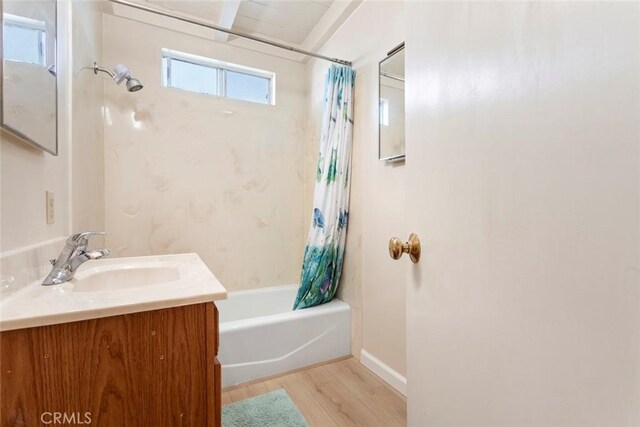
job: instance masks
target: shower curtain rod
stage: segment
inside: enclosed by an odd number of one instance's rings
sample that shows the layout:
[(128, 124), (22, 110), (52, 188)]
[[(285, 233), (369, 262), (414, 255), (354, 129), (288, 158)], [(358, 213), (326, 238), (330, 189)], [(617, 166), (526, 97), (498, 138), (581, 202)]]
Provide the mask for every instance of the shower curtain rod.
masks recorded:
[(397, 76), (389, 73), (384, 72), (380, 72), (380, 75), (395, 80), (403, 82), (405, 82), (405, 79), (402, 77)]
[(307, 51), (283, 44), (275, 42), (255, 36), (239, 32), (215, 25), (177, 15), (150, 7), (124, 0), (109, 0), (113, 3), (122, 5), (174, 19), (200, 26), (257, 42), (270, 45), (278, 48), (325, 60), (339, 64), (351, 66), (352, 62), (336, 58), (333, 58)]

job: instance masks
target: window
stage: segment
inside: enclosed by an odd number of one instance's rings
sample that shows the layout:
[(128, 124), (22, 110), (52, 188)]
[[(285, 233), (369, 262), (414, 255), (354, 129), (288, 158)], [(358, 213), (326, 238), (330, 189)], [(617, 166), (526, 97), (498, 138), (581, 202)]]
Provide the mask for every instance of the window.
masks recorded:
[(5, 13), (3, 15), (3, 51), (5, 59), (34, 64), (45, 65), (46, 61), (45, 47), (46, 43), (45, 22)]
[(379, 121), (380, 119), (380, 124), (384, 126), (389, 126), (389, 103), (388, 99), (380, 98), (379, 112), (380, 116)]
[(163, 86), (201, 93), (231, 98), (251, 102), (275, 105), (275, 74), (271, 72), (255, 69), (180, 52), (163, 49), (162, 53), (163, 73)]

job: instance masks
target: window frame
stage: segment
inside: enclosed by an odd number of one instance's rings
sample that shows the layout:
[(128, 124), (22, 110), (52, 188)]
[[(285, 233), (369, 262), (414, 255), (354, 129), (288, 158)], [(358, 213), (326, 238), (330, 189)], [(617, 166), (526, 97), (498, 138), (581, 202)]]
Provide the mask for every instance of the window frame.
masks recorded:
[[(162, 86), (212, 96), (224, 97), (230, 99), (264, 105), (275, 105), (275, 84), (276, 74), (272, 72), (230, 63), (214, 59), (163, 48), (162, 51)], [(217, 70), (217, 93), (213, 94), (201, 92), (192, 91), (171, 85), (171, 64), (173, 60), (188, 63), (197, 66), (209, 68)], [(227, 73), (228, 71), (268, 80), (268, 98), (265, 102), (261, 102), (231, 97), (227, 96)]]

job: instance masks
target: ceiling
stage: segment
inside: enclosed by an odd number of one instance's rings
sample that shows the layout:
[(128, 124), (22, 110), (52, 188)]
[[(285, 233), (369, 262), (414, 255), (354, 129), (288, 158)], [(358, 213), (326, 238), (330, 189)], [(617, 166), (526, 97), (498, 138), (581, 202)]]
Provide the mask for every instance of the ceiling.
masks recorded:
[(286, 0), (241, 0), (240, 5), (232, 28), (238, 31), (270, 37), (289, 43), (302, 44), (330, 7), (333, 2), (332, 0), (308, 0), (304, 1)]
[[(325, 16), (325, 21), (333, 19), (337, 15), (335, 9), (347, 9), (346, 5), (359, 3), (359, 1), (340, 0), (336, 1), (332, 0), (133, 0), (158, 9), (176, 12), (183, 16), (190, 17), (237, 31), (266, 38), (271, 40), (295, 45), (299, 47), (303, 46), (319, 25)], [(333, 13), (326, 13), (334, 6)], [(220, 35), (225, 41), (228, 36)], [(330, 19), (326, 19), (325, 15), (331, 15)]]
[[(164, 12), (212, 25), (229, 29), (310, 52), (318, 52), (325, 43), (359, 6), (363, 0), (127, 0)], [(259, 45), (252, 41), (170, 18), (112, 3), (111, 14), (161, 27), (223, 42), (229, 42), (239, 47), (250, 49), (257, 49), (261, 52), (297, 61), (305, 62), (309, 57), (302, 54), (265, 45)]]

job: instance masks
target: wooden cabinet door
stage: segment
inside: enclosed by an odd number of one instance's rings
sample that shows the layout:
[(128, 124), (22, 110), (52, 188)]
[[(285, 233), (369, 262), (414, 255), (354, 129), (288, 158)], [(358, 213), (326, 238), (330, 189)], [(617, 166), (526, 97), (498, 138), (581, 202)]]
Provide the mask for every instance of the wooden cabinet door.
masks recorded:
[(77, 424), (89, 417), (92, 425), (113, 427), (120, 426), (219, 426), (219, 379), (215, 378), (215, 356), (210, 349), (216, 350), (217, 326), (215, 322), (215, 305), (209, 303), (19, 330), (0, 333), (0, 377), (1, 383), (0, 422), (1, 426), (33, 426), (42, 424), (41, 417), (47, 420), (59, 413), (75, 418)]

